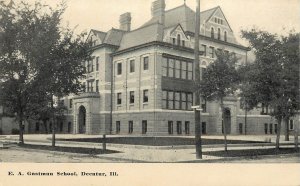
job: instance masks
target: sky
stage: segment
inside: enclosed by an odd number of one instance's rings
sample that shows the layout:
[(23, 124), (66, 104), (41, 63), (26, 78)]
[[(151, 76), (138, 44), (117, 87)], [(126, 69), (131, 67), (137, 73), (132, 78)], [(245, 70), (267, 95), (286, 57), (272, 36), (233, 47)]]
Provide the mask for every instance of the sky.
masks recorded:
[[(201, 11), (203, 11), (218, 6), (220, 6), (225, 15), (239, 42), (243, 44), (244, 42), (240, 37), (240, 29), (250, 29), (256, 27), (273, 33), (282, 34), (286, 34), (289, 30), (294, 29), (298, 32), (300, 32), (300, 0), (201, 0), (200, 7)], [(119, 15), (126, 12), (131, 12), (132, 18), (132, 29), (138, 28), (138, 27), (151, 18), (151, 3), (155, 0), (66, 0), (68, 8), (63, 16), (63, 25), (69, 25), (72, 29), (77, 25), (76, 32), (88, 31), (91, 29), (96, 29), (102, 31), (107, 31), (113, 27), (118, 29), (119, 25)], [(166, 0), (166, 10), (182, 5), (185, 0)], [(187, 5), (194, 10), (196, 9), (196, 0), (186, 0)], [(62, 0), (39, 0), (53, 6)], [(34, 2), (34, 0), (24, 0), (28, 2)]]

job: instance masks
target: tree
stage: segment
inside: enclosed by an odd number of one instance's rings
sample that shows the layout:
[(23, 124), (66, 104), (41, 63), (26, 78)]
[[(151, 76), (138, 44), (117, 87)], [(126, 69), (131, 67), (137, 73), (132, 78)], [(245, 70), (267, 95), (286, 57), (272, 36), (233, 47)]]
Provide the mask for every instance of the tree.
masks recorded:
[[(274, 117), (278, 123), (278, 127), (276, 141), (276, 149), (279, 149), (279, 144), (281, 128), (281, 122), (288, 119), (289, 117), (294, 116), (297, 110), (299, 110), (299, 68), (299, 50), (295, 48), (295, 43), (291, 46), (293, 49), (287, 47), (291, 45), (290, 40), (285, 37), (280, 38), (276, 35), (263, 31), (258, 31), (255, 29), (248, 31), (242, 31), (242, 36), (248, 40), (255, 53), (256, 57), (255, 61), (252, 67), (248, 72), (248, 79), (247, 83), (253, 95), (250, 99), (255, 104), (259, 103), (268, 107), (272, 108), (273, 111), (269, 114)], [(247, 94), (245, 89), (243, 94)], [(294, 42), (295, 38), (291, 40)]]
[(237, 58), (233, 53), (229, 54), (224, 52), (216, 52), (217, 58), (213, 63), (209, 64), (206, 70), (203, 75), (200, 85), (201, 87), (200, 91), (202, 96), (207, 100), (211, 101), (215, 100), (220, 102), (220, 106), (222, 111), (222, 118), (223, 122), (222, 123), (223, 127), (224, 139), (225, 151), (227, 151), (227, 133), (226, 129), (225, 116), (224, 99), (226, 96), (233, 95), (237, 89), (237, 87), (240, 78), (236, 69)]
[[(72, 93), (76, 93), (81, 89), (80, 78), (83, 76), (84, 70), (82, 62), (89, 59), (89, 43), (85, 42), (84, 38), (85, 34), (75, 35), (73, 31), (69, 29), (65, 29), (60, 26), (61, 17), (66, 8), (64, 3), (59, 4), (55, 9), (37, 2), (33, 6), (23, 2), (17, 5), (11, 3), (7, 6), (4, 2), (0, 2), (0, 79), (4, 82), (0, 85), (4, 91), (3, 96), (4, 103), (12, 112), (17, 114), (20, 130), (20, 142), (24, 143), (23, 137), (22, 122), (29, 118), (33, 117), (37, 114), (38, 108), (44, 108), (49, 102), (52, 103), (49, 110), (41, 109), (40, 112), (51, 111), (53, 120), (55, 111), (53, 107), (53, 102), (54, 96), (61, 97)], [(52, 124), (53, 128), (56, 125)]]

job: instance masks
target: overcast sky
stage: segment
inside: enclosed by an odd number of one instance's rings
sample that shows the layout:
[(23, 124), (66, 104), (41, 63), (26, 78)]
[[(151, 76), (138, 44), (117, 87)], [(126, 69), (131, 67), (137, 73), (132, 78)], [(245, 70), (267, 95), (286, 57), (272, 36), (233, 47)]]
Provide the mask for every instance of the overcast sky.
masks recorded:
[[(255, 26), (273, 33), (282, 34), (293, 28), (300, 33), (300, 0), (201, 0), (201, 11), (218, 6), (222, 9), (238, 40), (243, 43), (240, 38), (240, 29), (249, 29)], [(91, 28), (103, 31), (107, 31), (113, 27), (118, 29), (119, 25), (119, 15), (126, 12), (131, 12), (132, 16), (132, 29), (138, 28), (138, 27), (151, 18), (151, 3), (155, 0), (66, 0), (68, 7), (64, 15), (64, 23), (68, 22), (70, 27), (74, 27), (78, 25), (77, 30), (78, 32), (85, 31), (89, 31)], [(185, 0), (166, 0), (166, 10), (182, 5)], [(186, 0), (187, 5), (194, 10), (196, 6), (196, 0)], [(61, 0), (42, 0), (48, 4), (53, 5), (57, 4)], [(35, 0), (26, 0), (30, 2)], [(284, 27), (286, 31), (283, 30)]]

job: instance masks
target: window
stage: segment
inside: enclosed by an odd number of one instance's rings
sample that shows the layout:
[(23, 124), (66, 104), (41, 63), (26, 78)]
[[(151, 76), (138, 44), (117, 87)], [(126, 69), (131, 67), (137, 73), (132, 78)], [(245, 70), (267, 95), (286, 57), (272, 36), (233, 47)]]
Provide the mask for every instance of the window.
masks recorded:
[(142, 123), (142, 134), (146, 134), (147, 132), (147, 120), (143, 120)]
[(190, 122), (189, 121), (185, 121), (185, 134), (189, 134), (190, 132)]
[(130, 93), (130, 104), (133, 104), (135, 99), (134, 96), (134, 91), (130, 91), (129, 95)]
[(209, 47), (210, 49), (209, 53), (209, 57), (214, 58), (214, 55), (215, 51), (214, 47)]
[(168, 121), (168, 132), (169, 134), (173, 134), (173, 121)]
[(143, 93), (143, 102), (146, 103), (148, 102), (148, 93), (149, 91), (148, 90), (144, 90)]
[(91, 81), (87, 81), (87, 92), (93, 92), (93, 80)]
[(217, 24), (218, 20), (215, 16), (215, 24), (216, 22)]
[(181, 61), (181, 78), (183, 79), (187, 79), (187, 73), (188, 75), (187, 71), (188, 73), (187, 68), (187, 62), (183, 61)]
[(243, 134), (243, 123), (239, 123), (239, 134)]
[(182, 46), (185, 47), (185, 42), (186, 41), (182, 40)]
[(175, 60), (175, 78), (179, 78), (182, 76), (180, 75), (181, 69), (181, 65), (179, 60)]
[(227, 42), (227, 33), (228, 32), (224, 31), (224, 41)]
[(175, 62), (175, 60), (173, 59), (169, 59), (168, 62), (168, 71), (169, 69), (168, 76), (170, 77), (174, 77), (174, 70), (175, 66), (174, 68)]
[(202, 122), (202, 126), (201, 124), (202, 128), (201, 132), (202, 130), (202, 134), (206, 134), (207, 133), (206, 128), (206, 122)]
[(176, 43), (176, 39), (174, 38), (172, 38), (172, 42), (174, 46)]
[(179, 33), (177, 36), (177, 45), (180, 45), (181, 41), (181, 38)]
[(37, 121), (36, 124), (35, 131), (38, 132), (39, 130), (39, 123)]
[(135, 60), (130, 60), (130, 73), (131, 73), (135, 72)]
[(71, 98), (69, 101), (69, 108), (72, 108), (73, 102), (73, 100)]
[(149, 68), (149, 57), (147, 56), (148, 57), (144, 57), (143, 60), (143, 66), (144, 70), (148, 70)]
[(87, 65), (88, 73), (92, 72), (92, 65), (93, 61), (87, 61)]
[(70, 122), (68, 122), (68, 133), (71, 133), (71, 129), (72, 123)]
[(96, 71), (99, 71), (99, 57), (96, 57)]
[(184, 110), (191, 110), (192, 102), (193, 102), (192, 93), (181, 92), (177, 92), (171, 91), (163, 90), (162, 95), (162, 108), (165, 109), (171, 109)]
[(293, 120), (289, 120), (289, 130), (294, 130), (294, 121)]
[(214, 28), (211, 28), (211, 38), (215, 39), (214, 38)]
[(168, 96), (167, 98), (168, 92), (166, 91), (162, 91), (162, 107), (163, 109), (167, 109), (168, 108), (167, 104), (168, 106)]
[(168, 59), (167, 58), (163, 58), (162, 63), (162, 76), (163, 76), (167, 77), (168, 75)]
[(221, 38), (221, 31), (219, 27), (218, 29), (218, 40), (222, 39)]
[(121, 75), (122, 73), (122, 63), (117, 63), (117, 75)]
[(63, 122), (60, 122), (60, 132), (64, 131), (63, 130)]
[(120, 132), (120, 121), (116, 121), (116, 134), (119, 134)]
[(203, 45), (202, 43), (203, 55), (203, 56), (207, 56), (207, 54), (206, 45)]
[(174, 109), (174, 92), (170, 91), (168, 93), (168, 109)]
[(271, 123), (270, 122), (269, 129), (270, 134), (273, 134), (273, 124)]
[(207, 102), (204, 98), (201, 105), (202, 112), (205, 113), (206, 111), (207, 106)]
[(191, 62), (187, 63), (188, 65), (188, 78), (186, 79), (191, 80), (193, 79), (193, 63), (189, 63)]
[(122, 93), (117, 93), (117, 105), (121, 105), (122, 103)]
[(221, 18), (221, 25), (223, 25), (223, 20)]
[(96, 92), (99, 92), (99, 80), (96, 80)]
[(180, 92), (175, 92), (175, 100), (174, 98), (175, 109), (178, 110), (180, 109), (180, 100), (181, 100), (180, 96)]
[(181, 121), (177, 121), (177, 134), (182, 134), (182, 125)]
[(266, 122), (264, 125), (264, 130), (265, 134), (268, 134), (268, 124)]
[(82, 85), (83, 91), (84, 92), (86, 92), (86, 83), (84, 81)]
[(133, 121), (130, 121), (128, 122), (129, 126), (128, 130), (129, 134), (132, 134), (133, 132)]
[(274, 124), (274, 133), (277, 134), (278, 129), (278, 125), (276, 124)]
[(93, 57), (91, 63), (91, 72), (95, 71), (94, 70), (94, 61), (95, 57)]

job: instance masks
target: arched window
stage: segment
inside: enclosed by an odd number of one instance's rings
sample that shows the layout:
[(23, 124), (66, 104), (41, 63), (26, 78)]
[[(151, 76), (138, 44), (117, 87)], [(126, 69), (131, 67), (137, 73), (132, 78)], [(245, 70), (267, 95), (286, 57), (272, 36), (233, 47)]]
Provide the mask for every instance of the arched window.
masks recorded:
[(221, 38), (221, 31), (219, 27), (218, 29), (218, 40), (222, 39)]
[(227, 42), (227, 32), (225, 30), (224, 35), (224, 41)]
[(178, 34), (177, 37), (177, 45), (180, 45), (181, 41), (180, 34)]
[(214, 28), (211, 28), (211, 38), (214, 38)]

